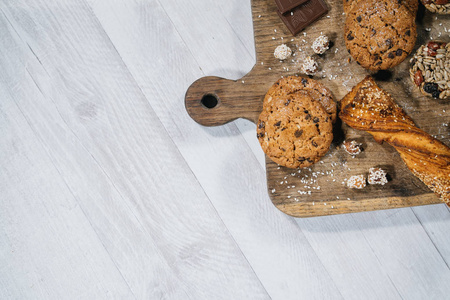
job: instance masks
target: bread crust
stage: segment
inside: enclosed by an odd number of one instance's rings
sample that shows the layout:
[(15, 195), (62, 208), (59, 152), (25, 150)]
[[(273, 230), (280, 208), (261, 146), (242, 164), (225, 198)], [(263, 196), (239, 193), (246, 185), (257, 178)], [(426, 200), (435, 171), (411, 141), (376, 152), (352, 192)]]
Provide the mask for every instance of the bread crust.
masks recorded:
[(378, 143), (386, 142), (396, 149), (411, 172), (421, 180), (450, 207), (450, 148), (424, 131), (415, 126), (413, 121), (394, 100), (390, 94), (379, 88), (372, 77), (368, 76), (356, 86), (340, 101), (341, 110), (339, 116), (343, 122), (355, 129), (369, 132)]

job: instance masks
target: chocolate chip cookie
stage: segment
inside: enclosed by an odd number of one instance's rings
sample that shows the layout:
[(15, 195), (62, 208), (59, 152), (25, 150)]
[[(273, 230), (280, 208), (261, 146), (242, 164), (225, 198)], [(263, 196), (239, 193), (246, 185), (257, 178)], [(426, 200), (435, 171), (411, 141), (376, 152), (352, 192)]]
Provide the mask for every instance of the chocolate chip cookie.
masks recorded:
[(257, 125), (257, 136), (263, 150), (269, 158), (281, 165), (290, 168), (308, 167), (318, 161), (328, 150), (333, 139), (331, 119), (326, 112), (323, 106), (306, 94), (302, 93), (295, 93), (272, 98), (271, 103), (264, 106), (259, 118)]
[(434, 13), (443, 14), (450, 14), (450, 1), (448, 0), (421, 0), (424, 6), (430, 11)]
[(312, 79), (296, 76), (290, 76), (283, 78), (279, 79), (269, 90), (266, 95), (264, 101), (264, 105), (268, 104), (273, 100), (271, 99), (275, 97), (297, 93), (301, 91), (307, 93), (314, 100), (318, 101), (325, 109), (334, 124), (336, 117), (336, 109), (337, 111), (336, 103), (332, 94), (330, 90), (318, 81)]
[(433, 98), (446, 99), (450, 98), (450, 71), (448, 67), (450, 66), (450, 43), (447, 43), (439, 41), (430, 41), (425, 45), (421, 45), (410, 62), (410, 77), (414, 84), (418, 87), (422, 94)]
[[(403, 5), (404, 5), (410, 10), (414, 17), (417, 13), (419, 4), (419, 0), (397, 0), (397, 2)], [(343, 0), (343, 5), (344, 11), (347, 15), (349, 13), (351, 9), (355, 6), (355, 4), (359, 2), (359, 0)], [(376, 3), (376, 0), (372, 1)], [(428, 0), (424, 0), (422, 1), (426, 1)]]
[(348, 14), (345, 25), (344, 36), (347, 49), (354, 59), (363, 67), (370, 70), (386, 70), (399, 64), (410, 54), (414, 47), (417, 35), (415, 21), (414, 17), (408, 8), (397, 1), (382, 0), (382, 1), (362, 0), (357, 3)]
[(343, 0), (343, 8), (345, 13), (348, 14), (349, 12), (354, 6), (358, 1), (359, 0)]

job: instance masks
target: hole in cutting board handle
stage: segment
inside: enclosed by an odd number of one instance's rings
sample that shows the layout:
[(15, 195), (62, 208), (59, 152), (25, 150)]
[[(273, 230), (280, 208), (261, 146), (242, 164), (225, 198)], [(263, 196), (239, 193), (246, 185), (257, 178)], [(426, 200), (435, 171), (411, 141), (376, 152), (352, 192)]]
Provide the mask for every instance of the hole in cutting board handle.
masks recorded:
[(218, 95), (210, 94), (210, 93), (204, 95), (201, 100), (201, 104), (206, 108), (208, 109), (212, 109), (216, 107), (219, 103), (219, 98), (216, 96)]

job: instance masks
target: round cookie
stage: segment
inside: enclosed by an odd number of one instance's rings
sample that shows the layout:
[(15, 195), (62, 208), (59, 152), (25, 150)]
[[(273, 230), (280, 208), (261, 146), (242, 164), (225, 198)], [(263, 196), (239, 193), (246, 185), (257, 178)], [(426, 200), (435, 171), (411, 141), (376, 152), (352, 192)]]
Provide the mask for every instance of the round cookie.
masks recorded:
[(318, 161), (328, 151), (333, 138), (331, 121), (322, 105), (307, 95), (302, 93), (296, 93), (272, 98), (272, 103), (263, 107), (263, 110), (259, 117), (257, 125), (257, 137), (263, 150), (269, 158), (278, 164), (290, 168), (308, 167)]
[(383, 1), (360, 0), (349, 13), (345, 25), (344, 36), (347, 49), (354, 59), (362, 66), (367, 69), (375, 71), (380, 70), (386, 70), (399, 64), (410, 54), (414, 47), (417, 35), (415, 21), (415, 19), (407, 7), (396, 1), (381, 0)]
[(417, 0), (403, 0), (405, 6), (409, 8), (412, 13), (414, 18), (415, 18), (419, 7), (419, 1)]
[(450, 43), (447, 43), (439, 41), (430, 41), (425, 45), (421, 45), (410, 62), (410, 77), (414, 85), (418, 87), (422, 94), (433, 98), (446, 99), (450, 98)]
[(333, 123), (335, 122), (337, 113), (336, 114), (337, 108), (336, 103), (330, 90), (318, 81), (311, 79), (302, 77), (294, 76), (290, 76), (283, 78), (279, 79), (268, 91), (265, 97), (264, 101), (264, 105), (270, 104), (273, 97), (275, 97), (292, 94), (296, 93), (300, 91), (306, 92), (312, 99), (318, 101), (323, 106), (330, 117)]
[(343, 8), (345, 13), (348, 14), (350, 11), (355, 5), (358, 1), (359, 0), (343, 0)]
[(426, 8), (430, 11), (434, 13), (443, 14), (450, 14), (450, 1), (448, 0), (421, 0), (421, 1)]
[[(419, 2), (418, 0), (397, 0), (397, 2), (402, 4), (403, 5), (404, 5), (410, 10), (414, 17), (416, 16), (418, 10)], [(359, 0), (343, 0), (343, 5), (344, 11), (347, 15), (349, 13), (351, 9), (355, 6), (355, 4), (359, 2)], [(374, 0), (375, 3), (376, 0)]]

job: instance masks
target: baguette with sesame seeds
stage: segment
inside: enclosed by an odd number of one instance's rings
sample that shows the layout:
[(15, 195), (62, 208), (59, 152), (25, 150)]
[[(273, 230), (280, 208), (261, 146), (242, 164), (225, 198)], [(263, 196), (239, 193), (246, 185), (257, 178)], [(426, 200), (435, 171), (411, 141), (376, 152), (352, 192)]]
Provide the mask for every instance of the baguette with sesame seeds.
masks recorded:
[(343, 122), (355, 129), (369, 132), (378, 143), (386, 142), (396, 149), (409, 169), (447, 204), (450, 206), (450, 148), (424, 131), (416, 127), (413, 121), (394, 100), (390, 94), (380, 88), (371, 77), (367, 76), (364, 80), (357, 84), (340, 102), (341, 109), (339, 116)]

